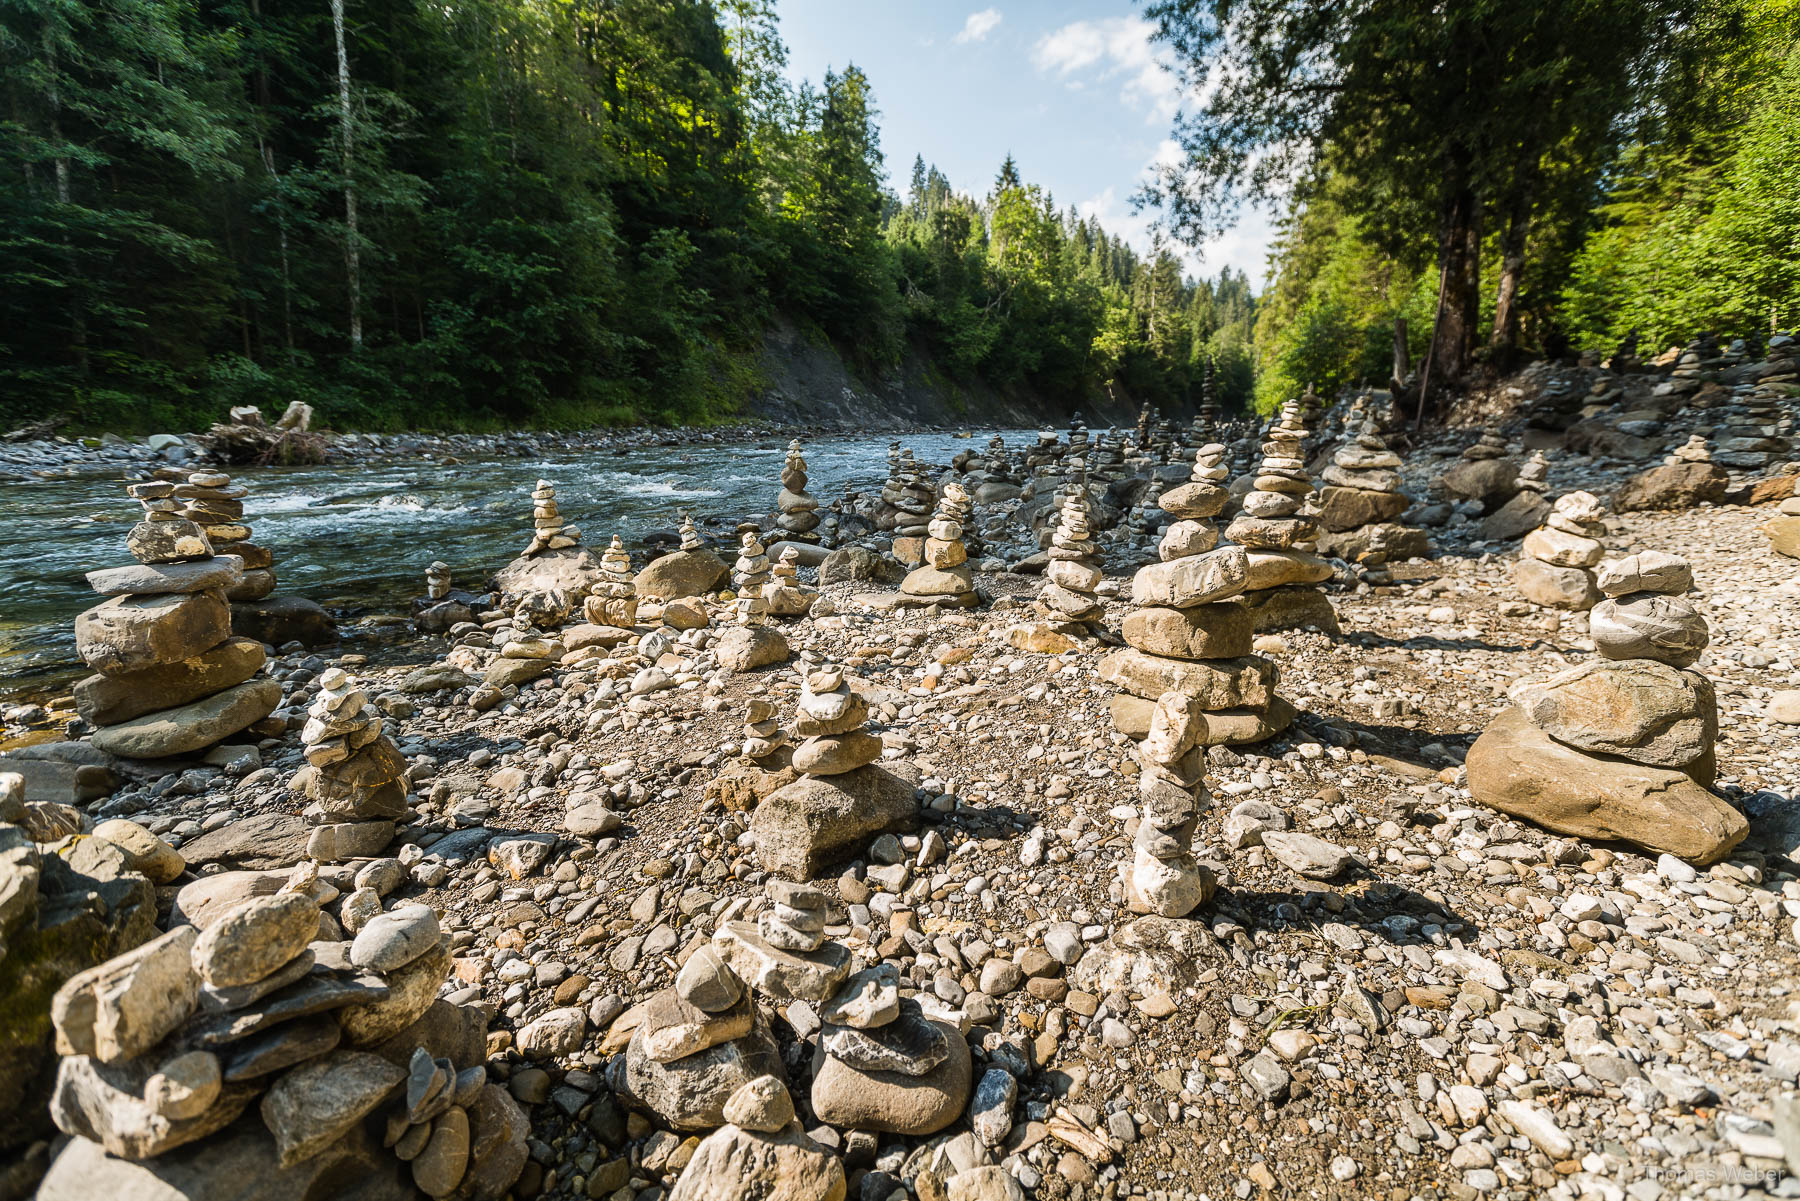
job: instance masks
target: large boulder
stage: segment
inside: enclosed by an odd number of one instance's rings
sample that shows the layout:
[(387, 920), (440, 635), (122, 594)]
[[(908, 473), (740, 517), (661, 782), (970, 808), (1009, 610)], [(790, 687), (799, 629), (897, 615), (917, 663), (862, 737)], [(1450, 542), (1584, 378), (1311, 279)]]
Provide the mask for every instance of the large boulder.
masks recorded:
[(740, 1087), (763, 1076), (786, 1077), (780, 1052), (759, 1011), (749, 1034), (674, 1061), (658, 1062), (644, 1048), (644, 1027), (637, 1028), (626, 1051), (614, 1056), (606, 1076), (613, 1091), (635, 1107), (657, 1115), (671, 1128), (684, 1131), (716, 1128), (723, 1124), (725, 1104)]
[(1776, 553), (1792, 558), (1800, 558), (1800, 515), (1782, 513), (1773, 517), (1758, 528), (1769, 540), (1772, 548)]
[(1271, 660), (1250, 654), (1239, 658), (1192, 662), (1163, 658), (1129, 647), (1109, 654), (1099, 665), (1099, 680), (1135, 696), (1153, 700), (1172, 690), (1194, 697), (1202, 709), (1217, 710), (1239, 707), (1266, 708), (1277, 681), (1277, 667)]
[(822, 1122), (845, 1128), (911, 1136), (931, 1135), (954, 1122), (962, 1113), (972, 1088), (972, 1058), (966, 1039), (953, 1025), (930, 1023), (946, 1036), (949, 1054), (942, 1063), (917, 1077), (896, 1071), (858, 1069), (821, 1051), (815, 1053), (815, 1072), (810, 1095), (814, 1112)]
[(571, 605), (577, 607), (604, 578), (599, 559), (586, 547), (571, 547), (517, 558), (496, 574), (492, 582), (494, 590), (500, 593), (503, 602), (534, 594), (560, 594)]
[(1703, 865), (1721, 859), (1745, 837), (1749, 826), (1742, 814), (1683, 772), (1586, 753), (1564, 745), (1536, 727), (1522, 709), (1510, 707), (1495, 719), (1472, 747), (1466, 761), (1470, 793), (1475, 801), (1558, 833), (1599, 840), (1623, 840), (1655, 853), (1666, 852)]
[(306, 821), (296, 814), (269, 813), (256, 815), (220, 826), (183, 844), (180, 852), (190, 865), (197, 868), (207, 864), (217, 864), (225, 868), (259, 870), (291, 867), (304, 857), (310, 830)]
[(727, 1124), (702, 1140), (668, 1196), (668, 1201), (713, 1201), (730, 1197), (755, 1198), (759, 1201), (843, 1201), (847, 1190), (841, 1159), (813, 1141), (797, 1127), (774, 1133), (762, 1133)]
[(1527, 601), (1546, 607), (1575, 611), (1591, 609), (1601, 598), (1593, 572), (1585, 568), (1556, 566), (1530, 557), (1520, 557), (1511, 568), (1511, 578)]
[(1480, 528), (1483, 538), (1490, 540), (1511, 540), (1520, 538), (1542, 525), (1551, 512), (1551, 503), (1541, 491), (1520, 491), (1499, 508), (1482, 519)]
[(716, 590), (722, 586), (729, 576), (729, 568), (719, 556), (708, 550), (680, 551), (655, 559), (638, 573), (633, 582), (636, 593), (640, 598), (667, 600), (702, 595)]
[(842, 582), (898, 583), (904, 573), (897, 562), (867, 548), (852, 546), (836, 549), (826, 555), (819, 569), (819, 582), (821, 586)]
[(234, 604), (230, 607), (232, 632), (278, 647), (294, 641), (310, 648), (335, 644), (339, 639), (334, 619), (317, 603), (301, 597), (285, 596)]
[(270, 678), (250, 680), (189, 704), (153, 712), (95, 731), (91, 742), (108, 753), (131, 759), (156, 759), (191, 753), (213, 745), (267, 717), (280, 704), (282, 696), (280, 682)]
[(1729, 483), (1729, 476), (1725, 469), (1712, 462), (1683, 462), (1653, 467), (1627, 480), (1615, 493), (1612, 507), (1619, 512), (1646, 510), (1675, 510), (1695, 507), (1703, 503), (1717, 504), (1723, 500)]
[(1410, 506), (1410, 500), (1403, 493), (1374, 491), (1366, 489), (1328, 485), (1321, 489), (1319, 524), (1326, 530), (1343, 531), (1396, 518)]
[(1456, 499), (1481, 502), (1484, 513), (1491, 513), (1503, 506), (1518, 490), (1517, 480), (1518, 468), (1514, 462), (1505, 458), (1460, 461), (1438, 477), (1445, 492)]
[(750, 817), (750, 829), (759, 865), (766, 871), (798, 880), (813, 879), (826, 865), (860, 851), (868, 840), (881, 833), (911, 830), (918, 820), (918, 807), (914, 797), (914, 783), (879, 764), (870, 764), (836, 776), (805, 776), (765, 796)]
[(211, 590), (197, 593), (114, 597), (79, 614), (75, 621), (76, 650), (84, 662), (94, 670), (115, 675), (188, 660), (217, 645), (230, 635), (230, 611), (221, 591)]
[(1325, 593), (1313, 587), (1292, 586), (1245, 593), (1239, 600), (1251, 613), (1254, 629), (1257, 633), (1313, 627), (1332, 635), (1340, 634), (1341, 630), (1336, 610)]
[(752, 626), (734, 625), (725, 630), (720, 636), (714, 650), (721, 667), (731, 672), (743, 672), (785, 661), (791, 653), (788, 641), (780, 631), (768, 626)]

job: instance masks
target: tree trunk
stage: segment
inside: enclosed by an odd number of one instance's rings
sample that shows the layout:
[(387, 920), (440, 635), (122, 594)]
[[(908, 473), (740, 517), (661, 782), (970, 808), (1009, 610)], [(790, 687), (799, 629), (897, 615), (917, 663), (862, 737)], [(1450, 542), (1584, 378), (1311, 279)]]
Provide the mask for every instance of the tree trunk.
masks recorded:
[(1403, 387), (1410, 372), (1410, 360), (1407, 321), (1403, 314), (1394, 317), (1392, 382), (1396, 391)]
[(1507, 226), (1501, 233), (1500, 246), (1501, 260), (1490, 346), (1497, 358), (1504, 358), (1517, 348), (1520, 322), (1517, 305), (1517, 294), (1526, 259), (1525, 250), (1531, 204), (1527, 194), (1522, 193), (1514, 199)]
[[(72, 203), (72, 195), (68, 157), (63, 151), (60, 93), (58, 86), (58, 59), (50, 27), (46, 20), (43, 38), (47, 75), (47, 101), (49, 112), (48, 138), (58, 151), (52, 165), (56, 200), (59, 207), (65, 208)], [(71, 288), (69, 303), (71, 342), (78, 377), (85, 380), (89, 376), (91, 368), (84, 297), (81, 288)], [(80, 278), (74, 267), (74, 257), (69, 238), (64, 234), (63, 246), (70, 251), (70, 279)], [(58, 221), (65, 219), (65, 214), (58, 213)]]
[(354, 141), (349, 72), (344, 29), (344, 0), (330, 0), (335, 41), (341, 124), (342, 162), (346, 224), (345, 255), (348, 290), (349, 332), (352, 351), (361, 351), (363, 338), (360, 298), (361, 289), (359, 241), (356, 195), (353, 179)]
[(1480, 239), (1477, 203), (1473, 189), (1465, 186), (1452, 192), (1445, 205), (1439, 256), (1442, 277), (1440, 299), (1431, 358), (1433, 375), (1444, 383), (1454, 382), (1467, 373), (1474, 348), (1479, 317)]

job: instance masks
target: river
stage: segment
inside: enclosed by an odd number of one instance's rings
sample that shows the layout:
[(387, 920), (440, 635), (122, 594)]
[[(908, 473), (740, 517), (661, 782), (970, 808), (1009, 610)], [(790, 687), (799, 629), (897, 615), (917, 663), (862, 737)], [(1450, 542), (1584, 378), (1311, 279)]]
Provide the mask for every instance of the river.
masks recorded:
[[(456, 586), (476, 588), (530, 542), (531, 486), (540, 477), (555, 483), (562, 515), (582, 528), (584, 544), (600, 550), (616, 532), (631, 546), (647, 532), (674, 528), (684, 507), (699, 521), (759, 519), (773, 510), (787, 441), (774, 438), (731, 445), (690, 445), (470, 460), (445, 467), (426, 462), (237, 469), (232, 477), (247, 487), (246, 516), (256, 542), (273, 551), (280, 593), (307, 596), (331, 608), (404, 612), (407, 601), (423, 592), (422, 571), (435, 558), (450, 564)], [(91, 475), (7, 485), (0, 512), (0, 697), (35, 695), (78, 675), (72, 619), (99, 599), (86, 585), (83, 572), (130, 562), (123, 539), (141, 511), (123, 492), (123, 478)], [(806, 445), (810, 492), (824, 505), (841, 495), (847, 483), (861, 490), (877, 489), (886, 476), (886, 454), (893, 435), (824, 438)], [(924, 464), (946, 465), (961, 450), (984, 446), (988, 431), (972, 441), (945, 434), (908, 435), (899, 439)], [(1035, 440), (1034, 431), (1003, 431), (1008, 447), (1017, 451)]]

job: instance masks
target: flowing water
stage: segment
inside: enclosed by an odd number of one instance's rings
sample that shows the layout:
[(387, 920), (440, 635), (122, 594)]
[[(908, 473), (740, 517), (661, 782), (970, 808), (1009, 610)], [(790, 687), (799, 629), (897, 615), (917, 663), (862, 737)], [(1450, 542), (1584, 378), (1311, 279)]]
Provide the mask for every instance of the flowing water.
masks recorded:
[[(476, 460), (445, 467), (429, 462), (233, 470), (234, 480), (247, 486), (246, 515), (256, 542), (273, 550), (280, 594), (303, 595), (330, 607), (404, 612), (406, 602), (423, 592), (422, 571), (434, 558), (449, 563), (457, 587), (476, 588), (530, 542), (531, 486), (541, 476), (556, 485), (560, 510), (597, 552), (617, 532), (632, 546), (649, 531), (674, 529), (683, 508), (699, 521), (761, 518), (772, 511), (787, 441), (770, 439), (742, 444), (657, 447)], [(0, 694), (38, 694), (78, 674), (71, 621), (99, 599), (82, 579), (86, 570), (129, 563), (124, 537), (141, 512), (116, 477), (88, 476), (7, 485), (0, 512)], [(824, 439), (806, 444), (810, 493), (827, 505), (850, 484), (861, 490), (877, 489), (885, 478), (889, 435)], [(922, 463), (944, 465), (962, 450), (986, 444), (940, 433), (901, 438)], [(1036, 438), (1031, 432), (1007, 431), (1006, 442), (1016, 450)]]

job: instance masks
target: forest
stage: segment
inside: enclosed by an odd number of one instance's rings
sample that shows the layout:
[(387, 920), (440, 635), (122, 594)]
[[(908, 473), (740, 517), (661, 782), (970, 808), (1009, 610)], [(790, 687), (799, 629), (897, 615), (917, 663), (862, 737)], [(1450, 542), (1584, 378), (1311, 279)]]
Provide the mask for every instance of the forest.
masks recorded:
[[(1144, 189), (1171, 240), (1139, 250), (1057, 201), (1008, 155), (991, 181), (948, 180), (919, 154), (903, 196), (890, 189), (879, 127), (879, 85), (850, 64), (803, 85), (789, 82), (774, 0), (10, 0), (0, 23), (0, 422), (128, 432), (205, 425), (234, 404), (313, 403), (336, 429), (552, 427), (729, 419), (756, 390), (763, 333), (783, 321), (871, 372), (916, 355), (939, 376), (1080, 406), (1091, 397), (1190, 408), (1209, 360), (1226, 404), (1268, 407), (1305, 386), (1387, 385), (1399, 347), (1446, 385), (1528, 354), (1781, 328), (1800, 320), (1800, 64), (1795, 0), (1592, 0), (1585, 4), (1377, 1), (1326, 9), (1292, 0), (1168, 0), (1146, 6), (1171, 62), (1206, 100), (1175, 120), (1186, 161)], [(1197, 243), (1249, 198), (1283, 213), (1267, 280), (1186, 274), (1174, 239)]]

